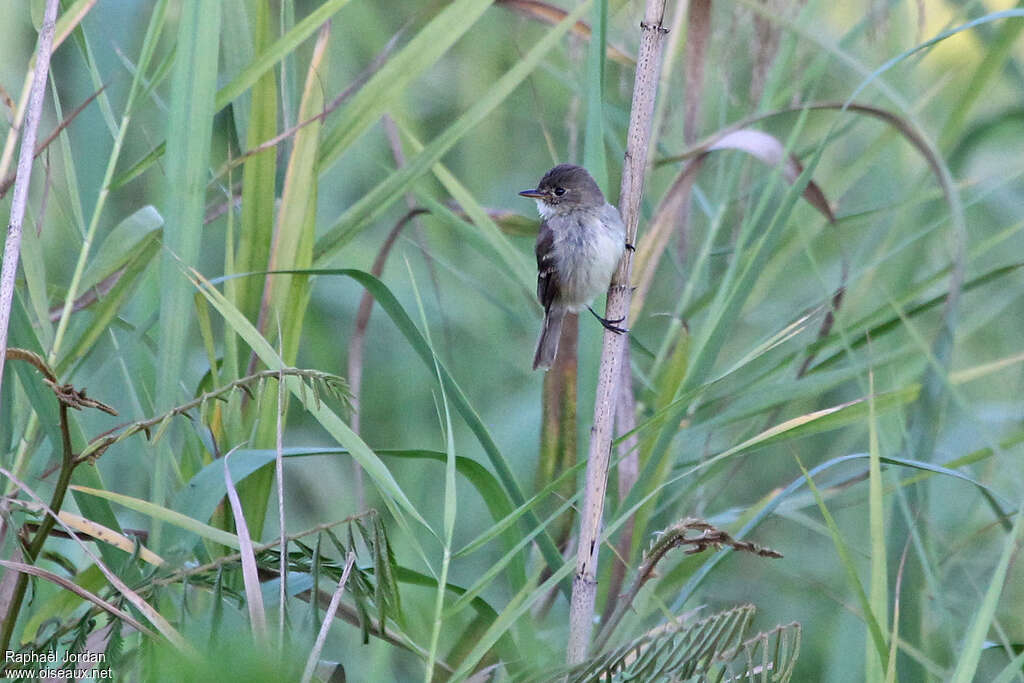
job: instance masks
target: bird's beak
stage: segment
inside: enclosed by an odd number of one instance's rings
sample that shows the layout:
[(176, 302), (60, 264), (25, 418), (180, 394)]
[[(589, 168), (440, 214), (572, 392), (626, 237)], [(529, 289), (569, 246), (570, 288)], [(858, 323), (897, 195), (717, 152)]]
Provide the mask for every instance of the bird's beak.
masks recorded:
[(536, 189), (528, 189), (530, 190), (525, 190), (518, 193), (520, 196), (537, 199), (545, 199), (547, 196), (547, 194)]

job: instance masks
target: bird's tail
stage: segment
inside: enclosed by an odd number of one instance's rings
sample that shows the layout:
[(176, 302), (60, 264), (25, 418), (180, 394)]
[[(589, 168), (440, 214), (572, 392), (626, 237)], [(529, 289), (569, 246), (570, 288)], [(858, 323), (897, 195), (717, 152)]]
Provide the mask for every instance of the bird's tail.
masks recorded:
[(547, 310), (545, 314), (543, 327), (536, 351), (533, 363), (533, 369), (542, 368), (546, 370), (552, 366), (557, 353), (565, 313), (565, 309), (552, 307)]

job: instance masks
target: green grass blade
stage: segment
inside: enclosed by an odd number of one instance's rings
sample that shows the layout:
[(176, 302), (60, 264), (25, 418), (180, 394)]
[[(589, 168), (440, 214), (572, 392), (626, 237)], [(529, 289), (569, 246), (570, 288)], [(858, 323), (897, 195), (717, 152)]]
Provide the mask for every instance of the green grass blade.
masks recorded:
[[(17, 373), (42, 428), (52, 444), (60, 444), (62, 435), (59, 430), (58, 406), (51, 389), (41, 382), (37, 370), (21, 362), (10, 364)], [(9, 345), (28, 349), (41, 356), (44, 352), (35, 333), (20, 296), (16, 296), (13, 301)], [(73, 493), (79, 511), (83, 516), (118, 532), (122, 531), (120, 525), (108, 502)], [(72, 483), (98, 488), (104, 487), (98, 468), (94, 467), (77, 467), (72, 476)], [(99, 549), (104, 561), (109, 564), (120, 562), (123, 558), (121, 552), (110, 545), (100, 543)], [(69, 418), (72, 442), (76, 444), (85, 443), (87, 439), (73, 413)], [(17, 461), (13, 463), (19, 471), (26, 463)], [(101, 393), (97, 396), (102, 400), (112, 398)], [(23, 473), (15, 471), (15, 477)]]
[(91, 259), (82, 278), (82, 291), (90, 289), (132, 260), (148, 241), (161, 235), (153, 234), (165, 225), (163, 218), (153, 205), (148, 205), (139, 209), (123, 220), (110, 231), (97, 248), (95, 257)]
[[(402, 566), (397, 566), (395, 572), (395, 576), (398, 581), (405, 584), (435, 589), (440, 585), (436, 579), (430, 576)], [(482, 623), (488, 626), (494, 623), (498, 616), (498, 612), (485, 600), (478, 596), (473, 598), (470, 602)], [(503, 657), (510, 659), (516, 657), (518, 651), (514, 646), (513, 641), (506, 635), (499, 639), (496, 646)], [(445, 586), (446, 590), (458, 596), (466, 594), (466, 589), (449, 581)]]
[[(317, 157), (322, 123), (318, 120), (305, 126), (296, 133), (284, 180), (284, 185), (270, 257), (269, 270), (300, 270), (311, 266), (316, 220), (317, 182)], [(264, 328), (268, 336), (275, 337), (280, 333), (282, 341), (282, 357), (287, 364), (294, 364), (298, 351), (299, 337), (309, 296), (308, 275), (284, 276), (268, 277), (269, 297), (272, 317)], [(330, 36), (329, 25), (325, 25), (318, 38), (310, 61), (299, 110), (299, 119), (305, 121), (314, 117), (323, 109), (324, 101), (322, 86), (327, 77), (326, 53)]]
[[(542, 522), (543, 526), (534, 529), (529, 533), (521, 537), (516, 544), (501, 558), (493, 562), (487, 570), (481, 574), (463, 596), (449, 607), (448, 613), (453, 616), (469, 604), (469, 601), (490, 586), (499, 572), (507, 565), (513, 562), (533, 541), (537, 534), (564, 515), (567, 510), (578, 502), (579, 495), (577, 494), (565, 500)], [(462, 555), (466, 553), (460, 550), (458, 555)]]
[[(510, 511), (493, 526), (485, 530), (455, 553), (456, 557), (469, 555), (476, 551), (510, 527), (524, 514), (531, 510), (544, 500), (561, 489), (568, 488), (564, 485), (569, 481), (574, 481), (586, 463), (577, 463), (562, 472), (539, 491), (517, 508)], [(538, 527), (534, 527), (530, 531), (531, 535)]]
[[(51, 364), (58, 359), (64, 335), (69, 323), (73, 304), (78, 295), (78, 288), (89, 259), (92, 245), (95, 240), (103, 210), (109, 195), (109, 185), (125, 141), (144, 73), (149, 64), (162, 32), (167, 8), (167, 0), (162, 0), (155, 4), (148, 24), (139, 59), (139, 67), (133, 77), (124, 113), (107, 162), (99, 194), (93, 210), (73, 272), (48, 359)], [(71, 184), (72, 192), (77, 192), (75, 184)]]
[(991, 683), (1011, 683), (1020, 679), (1022, 668), (1024, 668), (1024, 650), (1010, 662), (1007, 665)]
[[(868, 415), (869, 441), (869, 526), (871, 547), (870, 603), (872, 614), (878, 623), (885, 625), (889, 623), (886, 543), (880, 451), (875, 400), (874, 372), (869, 374)], [(879, 680), (883, 678), (886, 667), (871, 645), (867, 645), (865, 671), (869, 680)]]
[[(22, 640), (34, 640), (46, 621), (54, 618), (60, 620), (70, 618), (74, 610), (82, 603), (83, 599), (71, 591), (61, 591), (37, 608), (23, 628)], [(96, 565), (92, 564), (87, 568), (79, 572), (74, 578), (75, 584), (93, 593), (99, 593), (106, 585), (106, 580), (102, 573)]]
[[(242, 0), (222, 0), (222, 19), (221, 23), (222, 45), (222, 64), (221, 77), (230, 83), (248, 66), (254, 61), (254, 55), (264, 50), (269, 42), (267, 19), (269, 15), (269, 6), (265, 3)], [(252, 99), (254, 95), (244, 90), (231, 102), (232, 110), (232, 122), (240, 141), (250, 139), (249, 127), (252, 120)], [(267, 78), (273, 81), (273, 72), (270, 68), (257, 80), (253, 88), (254, 92), (259, 86), (259, 82)], [(260, 41), (259, 48), (253, 44)], [(250, 7), (253, 15), (250, 22)]]
[[(485, 209), (472, 194), (445, 165), (438, 163), (432, 169), (434, 174), (458, 205), (462, 208), (475, 230), (497, 258), (497, 265), (510, 274), (527, 296), (531, 304), (535, 298), (535, 280), (534, 267), (501, 230)], [(414, 152), (421, 153), (424, 147), (400, 118), (396, 120)]]
[(38, 326), (38, 332), (42, 345), (48, 348), (52, 345), (54, 330), (49, 314), (49, 297), (47, 289), (47, 277), (43, 246), (40, 236), (35, 229), (23, 230), (20, 253), (21, 269), (24, 276), (28, 299), (28, 303)]
[(130, 255), (130, 260), (122, 266), (123, 269), (115, 285), (97, 302), (90, 307), (92, 318), (85, 328), (69, 347), (55, 370), (60, 374), (69, 371), (95, 348), (95, 343), (110, 329), (110, 325), (126, 305), (139, 284), (150, 270), (159, 253), (160, 244), (159, 231), (154, 231), (145, 239), (137, 244), (135, 253)]
[(869, 634), (879, 658), (882, 663), (880, 671), (885, 671), (888, 665), (888, 648), (877, 617), (873, 612), (868, 598), (859, 579), (841, 532), (826, 505), (810, 474), (798, 460), (800, 467), (804, 474), (808, 486), (813, 494), (831, 535), (838, 555), (847, 577), (849, 583), (853, 589), (863, 613), (864, 620), (869, 630)]
[[(420, 203), (438, 220), (447, 222), (460, 240), (468, 248), (474, 250), (487, 259), (495, 263), (500, 269), (500, 273), (506, 277), (528, 295), (532, 308), (536, 299), (534, 291), (527, 291), (523, 278), (524, 270), (516, 270), (496, 241), (490, 239), (486, 232), (453, 211), (426, 191), (416, 189), (415, 194)], [(513, 314), (515, 310), (511, 302), (495, 301), (495, 304)], [(531, 225), (536, 228), (535, 220)]]
[[(969, 114), (983, 92), (990, 84), (995, 76), (999, 74), (1005, 63), (1012, 56), (1012, 52), (1024, 27), (1024, 18), (1014, 17), (1006, 20), (998, 28), (994, 39), (986, 42), (986, 47), (982, 61), (970, 76), (965, 79), (965, 84), (958, 101), (949, 105), (951, 114), (943, 129), (940, 140), (940, 147), (949, 150), (962, 133)], [(1017, 2), (1017, 8), (1024, 8), (1024, 2)]]
[(330, 168), (345, 150), (389, 109), (397, 96), (406, 91), (411, 83), (430, 67), (464, 34), (471, 29), (479, 17), (492, 4), (492, 0), (454, 0), (412, 38), (407, 45), (384, 65), (339, 112), (337, 123), (323, 141), (320, 158), (322, 171)]
[(478, 640), (473, 648), (453, 675), (453, 680), (461, 680), (467, 677), (476, 667), (479, 662), (516, 622), (521, 617), (529, 610), (532, 605), (570, 575), (575, 567), (573, 562), (563, 562), (543, 584), (531, 590), (529, 586), (518, 592), (504, 607), (498, 617)]
[[(412, 517), (429, 529), (428, 525), (408, 498), (388, 469), (372, 450), (327, 406), (313, 396), (311, 392), (299, 378), (290, 376), (285, 378), (288, 389), (331, 436), (347, 449), (376, 483), (388, 506), (394, 513), (396, 518), (401, 517), (398, 508), (406, 510)], [(220, 313), (224, 319), (270, 369), (281, 369), (285, 364), (271, 345), (239, 311), (218, 291), (196, 271), (191, 271), (191, 278), (194, 285)]]
[[(479, 415), (470, 403), (464, 392), (441, 361), (433, 353), (429, 345), (390, 290), (376, 278), (365, 272), (349, 269), (322, 269), (314, 271), (324, 275), (341, 275), (354, 279), (370, 291), (379, 306), (386, 312), (430, 370), (435, 373), (436, 379), (444, 384), (451, 401), (480, 443), (496, 472), (509, 497), (515, 505), (520, 506), (525, 502), (525, 497), (509, 465)], [(553, 569), (561, 564), (562, 558), (550, 536), (544, 532), (537, 541), (548, 565)], [(524, 515), (527, 530), (535, 528), (540, 524), (531, 510)]]
[[(220, 4), (186, 0), (182, 5), (177, 42), (178, 54), (172, 79), (172, 93), (168, 127), (164, 214), (169, 227), (165, 234), (160, 273), (160, 298), (155, 402), (157, 410), (170, 408), (180, 401), (185, 352), (184, 339), (188, 339), (192, 318), (192, 286), (182, 273), (181, 265), (196, 266), (199, 260), (211, 142), (219, 51)], [(168, 474), (176, 468), (169, 444), (165, 442), (156, 448), (151, 499), (159, 503), (165, 502), (169, 492)], [(159, 550), (161, 527), (154, 524), (152, 545)]]
[(349, 0), (327, 0), (304, 18), (289, 31), (263, 51), (258, 51), (254, 61), (217, 92), (214, 104), (215, 111), (219, 111), (251, 87), (279, 62), (293, 53), (295, 49), (343, 7), (348, 4)]
[[(193, 518), (149, 501), (105, 490), (76, 485), (71, 488), (81, 493), (105, 499), (116, 503), (157, 520), (179, 527), (200, 537), (232, 548), (236, 550), (240, 548), (238, 539), (235, 535), (200, 522)], [(223, 470), (223, 463), (218, 462)]]
[[(404, 166), (390, 175), (353, 205), (318, 239), (314, 254), (314, 261), (317, 266), (324, 266), (338, 253), (339, 247), (350, 234), (359, 232), (404, 194), (414, 181), (429, 170), (478, 123), (509, 96), (533, 71), (547, 54), (587, 9), (593, 0), (584, 0), (563, 20), (554, 27), (464, 113)], [(330, 152), (322, 156), (321, 170), (327, 168)], [(370, 92), (369, 83), (359, 94)], [(376, 76), (384, 74), (383, 68)]]
[[(440, 386), (440, 402), (443, 413), (443, 422), (442, 427), (445, 443), (445, 480), (443, 503), (442, 562), (435, 596), (434, 611), (427, 662), (424, 676), (426, 683), (430, 683), (433, 679), (434, 669), (437, 658), (439, 642), (445, 619), (444, 608), (444, 601), (452, 557), (452, 549), (458, 506), (456, 483), (456, 458), (454, 434), (449, 406), (443, 382)], [(429, 326), (415, 279), (411, 278), (414, 294), (427, 341), (433, 349), (433, 344), (429, 334)], [(434, 352), (436, 376), (441, 373), (437, 365), (437, 356)], [(411, 267), (408, 273), (412, 276)]]
[(595, 179), (600, 187), (608, 194), (610, 190), (604, 140), (604, 82), (606, 55), (608, 6), (607, 0), (597, 0), (594, 5), (591, 38), (588, 47), (586, 84), (586, 112), (583, 159), (584, 165)]
[(187, 278), (183, 277), (179, 262), (191, 267), (198, 261), (203, 222), (207, 170), (209, 163), (219, 45), (220, 4), (207, 5), (197, 0), (184, 0), (178, 35), (179, 57), (175, 64), (172, 87), (172, 107), (169, 115), (166, 196), (164, 212), (169, 228), (164, 238), (165, 253), (161, 262), (160, 339), (156, 399), (158, 407), (171, 407), (179, 396), (178, 387), (182, 373), (184, 348), (179, 341), (188, 337), (192, 291)]
[(968, 628), (952, 679), (952, 683), (969, 683), (975, 679), (983, 645), (996, 612), (1006, 579), (1010, 563), (1014, 556), (1018, 554), (1022, 541), (1022, 529), (1024, 529), (1024, 505), (1018, 509), (1012, 531), (1005, 538), (1003, 550), (983, 599)]
[[(272, 240), (275, 208), (277, 164), (277, 149), (271, 148), (247, 158), (243, 168), (240, 226), (233, 266), (236, 272), (254, 272), (266, 269), (269, 261), (269, 246)], [(235, 127), (246, 126), (245, 146), (249, 151), (277, 134), (277, 87), (273, 72), (269, 70), (256, 80), (251, 93), (250, 118), (234, 110)], [(230, 281), (226, 289), (228, 299), (252, 321), (256, 321), (264, 283), (260, 278), (244, 278)], [(253, 52), (260, 53), (266, 50), (271, 38), (270, 7), (266, 2), (258, 2), (253, 23)]]
[[(302, 269), (310, 266), (316, 223), (317, 184), (316, 160), (322, 122), (317, 119), (301, 128), (295, 135), (285, 175), (282, 195), (276, 221), (263, 226), (271, 237), (268, 270)], [(309, 298), (308, 275), (265, 277), (265, 292), (254, 286), (248, 291), (261, 296), (251, 303), (270, 302), (264, 318), (258, 321), (267, 338), (279, 340), (279, 353), (285, 365), (294, 365), (299, 349), (299, 342)], [(326, 53), (330, 36), (330, 23), (321, 28), (310, 59), (299, 111), (299, 120), (309, 121), (323, 110), (323, 84), (326, 79)], [(238, 491), (255, 538), (261, 534), (273, 483), (273, 472), (269, 467), (256, 477), (252, 477)], [(277, 434), (277, 388), (268, 385), (265, 390), (256, 424), (256, 435), (252, 445), (260, 448), (274, 445)], [(243, 278), (252, 285), (257, 285), (262, 278)], [(268, 256), (264, 242), (258, 257)], [(274, 197), (270, 195), (268, 209), (273, 210)], [(265, 177), (268, 188), (273, 182), (273, 178)], [(267, 90), (273, 90), (273, 84), (267, 84)], [(258, 270), (264, 268), (254, 263)]]
[[(226, 494), (222, 465), (216, 461), (207, 465), (193, 476), (186, 486), (179, 491), (171, 508), (201, 521), (210, 519)], [(500, 484), (486, 468), (470, 458), (458, 456), (455, 463), (457, 473), (476, 490), (494, 522), (498, 523), (513, 513), (513, 508)], [(275, 461), (276, 453), (275, 449), (244, 449), (233, 452), (229, 465), (232, 479), (237, 485), (261, 468)], [(407, 460), (426, 460), (445, 463), (447, 459), (445, 452), (415, 449), (377, 449), (377, 456)], [(351, 455), (345, 448), (317, 448), (293, 447), (283, 449), (282, 454), (284, 458), (298, 458), (318, 456)], [(521, 560), (512, 567), (515, 585), (519, 587), (525, 584), (525, 567)], [(507, 543), (510, 549), (516, 541), (510, 534)]]

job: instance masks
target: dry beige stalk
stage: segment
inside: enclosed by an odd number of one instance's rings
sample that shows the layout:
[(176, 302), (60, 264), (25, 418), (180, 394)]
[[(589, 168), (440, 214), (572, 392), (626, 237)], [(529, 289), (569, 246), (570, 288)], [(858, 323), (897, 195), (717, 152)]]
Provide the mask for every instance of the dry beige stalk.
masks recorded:
[[(616, 412), (615, 428), (618, 435), (634, 433), (637, 426), (637, 404), (632, 381), (630, 346), (626, 345), (621, 366), (622, 380), (619, 385)], [(613, 607), (622, 587), (633, 544), (634, 519), (630, 518), (623, 526), (620, 532), (606, 595), (606, 606), (602, 621)], [(661, 87), (666, 87), (674, 78), (672, 55), (677, 54), (680, 40), (685, 35), (688, 50), (694, 29), (691, 21), (685, 21), (693, 4), (677, 3), (671, 22), (671, 28), (664, 49), (669, 56), (660, 71)], [(639, 460), (638, 437), (634, 435), (622, 440), (618, 447), (619, 460), (617, 468), (619, 502), (624, 501), (636, 483), (639, 475)], [(671, 107), (670, 100), (664, 98), (656, 103), (652, 134), (659, 137), (664, 131), (666, 113)], [(679, 242), (681, 251), (685, 249), (686, 240), (686, 215), (681, 213), (679, 224)], [(634, 292), (634, 302), (631, 307), (631, 320), (638, 320)], [(691, 61), (688, 55), (684, 61), (688, 69)], [(687, 84), (686, 93), (697, 92)], [(681, 31), (685, 23), (687, 27), (686, 32)], [(649, 232), (644, 241), (645, 246), (649, 238)], [(635, 257), (639, 260), (641, 253), (637, 252)]]
[[(628, 336), (605, 331), (596, 395), (587, 470), (576, 567), (571, 598), (567, 662), (573, 666), (587, 657), (595, 606), (601, 523), (605, 499), (616, 399), (621, 378), (621, 367)], [(627, 243), (635, 243), (639, 218), (639, 212), (650, 144), (652, 122), (660, 72), (662, 48), (666, 31), (662, 24), (666, 0), (647, 0), (641, 35), (620, 193), (620, 209), (627, 232)], [(607, 297), (606, 315), (609, 319), (624, 318), (628, 315), (631, 295), (630, 278), (632, 256), (627, 249), (612, 280)]]
[(686, 100), (684, 106), (684, 142), (689, 145), (696, 141), (705, 71), (706, 58), (710, 41), (711, 21), (711, 0), (691, 0), (688, 9), (685, 74), (686, 90)]
[[(20, 251), (23, 221), (27, 205), (36, 139), (49, 70), (55, 30), (58, 0), (47, 0), (37, 51), (30, 98), (26, 116), (11, 203), (11, 209), (0, 274), (0, 381), (2, 381), (9, 324)], [(15, 136), (13, 129), (9, 135)]]

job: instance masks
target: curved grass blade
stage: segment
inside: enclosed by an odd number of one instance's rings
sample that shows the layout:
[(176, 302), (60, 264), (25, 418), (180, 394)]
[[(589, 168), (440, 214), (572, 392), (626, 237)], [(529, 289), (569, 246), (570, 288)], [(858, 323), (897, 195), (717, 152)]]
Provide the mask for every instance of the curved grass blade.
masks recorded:
[[(209, 520), (226, 494), (221, 468), (218, 462), (212, 462), (199, 471), (179, 493), (172, 508), (199, 520)], [(497, 479), (481, 464), (469, 458), (460, 456), (456, 458), (456, 471), (476, 489), (496, 524), (508, 518), (514, 513), (514, 508)], [(253, 473), (275, 460), (276, 451), (271, 449), (242, 449), (234, 452), (229, 465), (232, 479), (237, 485)], [(420, 449), (377, 449), (377, 456), (417, 460), (429, 460), (443, 463), (446, 457), (443, 452)], [(345, 448), (310, 448), (294, 447), (283, 449), (282, 456), (288, 458), (331, 455), (351, 455)], [(511, 570), (517, 586), (525, 585), (525, 568), (520, 560)], [(516, 543), (510, 534), (506, 542), (511, 547)]]
[[(39, 633), (44, 624), (51, 619), (66, 619), (82, 603), (81, 598), (69, 590), (55, 595), (41, 604), (37, 604), (22, 630), (22, 641), (34, 641), (39, 637)], [(105, 584), (105, 578), (97, 565), (93, 564), (77, 572), (73, 580), (79, 587), (94, 593), (101, 591)]]
[(279, 62), (293, 53), (295, 49), (349, 2), (349, 0), (327, 0), (303, 19), (284, 35), (263, 51), (230, 82), (218, 91), (214, 103), (215, 111), (220, 111), (232, 101), (255, 84), (262, 76)]
[[(240, 554), (244, 588), (246, 595), (246, 604), (255, 641), (262, 647), (266, 647), (269, 643), (267, 622), (253, 545), (249, 532), (247, 523), (238, 493), (230, 477), (229, 464), (230, 452), (220, 459), (228, 497), (238, 533), (238, 549)], [(281, 610), (286, 607), (281, 605)]]
[(797, 457), (798, 463), (813, 494), (833, 540), (836, 551), (847, 576), (847, 580), (853, 589), (858, 601), (865, 622), (869, 631), (869, 635), (881, 662), (880, 671), (885, 671), (888, 667), (889, 649), (884, 635), (879, 624), (880, 616), (874, 613), (871, 604), (857, 575), (856, 569), (849, 555), (847, 546), (837, 525), (811, 476)]
[[(503, 6), (523, 16), (550, 24), (556, 24), (566, 16), (566, 11), (549, 3), (536, 0), (495, 0), (495, 3)], [(607, 43), (605, 58), (629, 68), (633, 68), (637, 65), (635, 57), (612, 45)], [(591, 27), (582, 21), (578, 21), (572, 29), (573, 35), (586, 40), (592, 40), (593, 36)], [(621, 8), (623, 2), (619, 2), (617, 9)], [(599, 43), (604, 44), (604, 39), (600, 39)]]
[[(413, 505), (388, 469), (372, 450), (345, 424), (343, 420), (323, 403), (314, 397), (300, 378), (288, 376), (285, 380), (289, 390), (328, 433), (347, 449), (376, 483), (388, 506), (400, 519), (399, 507), (405, 510), (426, 528), (431, 528)], [(194, 285), (220, 313), (237, 334), (244, 340), (268, 368), (278, 370), (284, 368), (284, 362), (270, 344), (256, 329), (212, 284), (196, 271), (190, 270), (189, 275)], [(294, 272), (290, 274), (313, 274), (308, 270), (301, 273)]]
[[(497, 259), (499, 266), (511, 275), (513, 279), (528, 296), (528, 301), (533, 302), (535, 298), (534, 269), (522, 253), (501, 230), (496, 223), (471, 193), (443, 163), (437, 163), (432, 168), (434, 174), (461, 209)], [(424, 149), (422, 144), (401, 120), (395, 119), (414, 152), (419, 153)], [(446, 211), (449, 215), (454, 212)]]
[(328, 170), (346, 149), (387, 111), (396, 96), (404, 92), (415, 79), (431, 66), (464, 34), (472, 28), (476, 21), (491, 4), (492, 0), (456, 0), (448, 5), (410, 40), (408, 44), (381, 68), (346, 105), (332, 131), (325, 136), (320, 152), (320, 170)]
[[(403, 195), (414, 181), (429, 170), (458, 142), (504, 100), (528, 77), (575, 22), (589, 7), (593, 0), (585, 0), (542, 38), (484, 94), (444, 131), (430, 142), (421, 153), (410, 159), (406, 165), (392, 173), (353, 205), (318, 239), (314, 252), (314, 263), (318, 266), (326, 265), (337, 253), (341, 245), (354, 234), (362, 230), (377, 216)], [(368, 97), (376, 92), (370, 83), (390, 73), (387, 65), (358, 93)], [(328, 135), (327, 147), (321, 158), (321, 171), (329, 167), (332, 154)], [(464, 3), (468, 0), (461, 0), (446, 8), (445, 13)], [(469, 22), (459, 16), (457, 24), (460, 28), (464, 21), (467, 29)], [(358, 95), (349, 106), (355, 106)]]
[[(158, 410), (167, 409), (179, 402), (185, 365), (185, 345), (181, 342), (190, 335), (192, 295), (190, 281), (182, 275), (179, 262), (191, 267), (198, 265), (202, 238), (206, 183), (212, 140), (215, 96), (219, 54), (221, 4), (184, 0), (180, 9), (177, 56), (172, 77), (171, 104), (167, 126), (167, 152), (164, 212), (168, 224), (175, 228), (164, 233), (159, 276), (159, 313), (154, 407)], [(152, 500), (165, 503), (171, 490), (171, 478), (179, 476), (175, 456), (165, 442), (154, 447), (153, 473), (149, 495)], [(162, 525), (155, 523), (152, 530), (154, 548), (161, 548)]]
[(67, 349), (65, 355), (57, 364), (55, 370), (60, 376), (70, 371), (74, 365), (87, 356), (93, 349), (96, 341), (109, 330), (109, 326), (127, 302), (139, 283), (151, 268), (160, 248), (160, 231), (155, 231), (137, 245), (128, 262), (124, 264), (116, 282), (97, 304), (90, 307), (92, 318), (82, 332)]
[(91, 592), (74, 583), (66, 578), (35, 566), (17, 562), (0, 559), (0, 565), (10, 570), (39, 577), (51, 582), (93, 604), (141, 632), (152, 638), (157, 635), (132, 616)]
[[(1007, 60), (1012, 58), (1012, 52), (1024, 27), (1024, 20), (1008, 20), (999, 27), (993, 40), (987, 41), (983, 59), (975, 70), (965, 81), (966, 85), (960, 94), (959, 100), (950, 106), (950, 116), (943, 129), (940, 139), (940, 146), (948, 150), (962, 132), (970, 111), (985, 89), (999, 72)], [(1021, 7), (1022, 3), (1018, 2), (1016, 6)]]
[(1012, 530), (1005, 538), (1003, 550), (983, 599), (972, 619), (965, 638), (952, 679), (953, 683), (969, 683), (974, 680), (985, 639), (995, 614), (1006, 579), (1011, 559), (1020, 551), (1022, 531), (1024, 527), (1024, 506), (1020, 506)]
[(196, 652), (173, 626), (154, 608), (132, 589), (117, 575), (108, 568), (74, 532), (62, 522), (57, 514), (51, 509), (28, 487), (7, 470), (0, 468), (0, 473), (22, 490), (63, 528), (81, 549), (94, 563), (100, 570), (109, 583), (130, 603), (171, 643), (184, 655), (198, 656)]
[[(882, 485), (881, 460), (881, 448), (879, 440), (875, 398), (874, 371), (870, 370), (868, 375), (869, 383), (868, 405), (869, 411), (868, 418), (869, 440), (868, 525), (871, 544), (871, 565), (869, 589), (870, 594), (869, 603), (872, 614), (879, 625), (887, 626), (889, 622), (887, 554), (885, 514)], [(883, 660), (875, 657), (866, 645), (865, 662), (865, 670), (872, 679), (877, 680), (883, 678), (883, 672), (892, 667), (891, 657), (895, 655), (891, 650), (884, 660), (886, 664), (882, 665)], [(890, 635), (890, 647), (894, 647), (896, 634)]]
[[(266, 149), (247, 158), (243, 165), (240, 228), (232, 267), (239, 273), (266, 269), (269, 258), (269, 246), (272, 240), (276, 189), (277, 153), (275, 149)], [(247, 125), (245, 145), (250, 150), (277, 134), (277, 89), (274, 74), (270, 72), (262, 75), (253, 83), (250, 106), (251, 114), (248, 118), (234, 111), (236, 121), (241, 120)], [(256, 320), (264, 282), (254, 278), (233, 282), (227, 288), (228, 298), (251, 320)], [(254, 50), (262, 52), (271, 38), (270, 7), (266, 3), (258, 3), (252, 27)]]
[[(157, 566), (164, 564), (164, 559), (136, 541), (121, 533), (67, 510), (61, 510), (58, 514), (62, 523), (75, 531), (117, 548), (130, 555), (137, 552), (139, 558), (148, 563)], [(13, 503), (30, 510), (42, 511), (42, 507), (27, 501), (14, 500)]]
[[(70, 489), (111, 501), (160, 521), (173, 525), (216, 543), (238, 550), (239, 544), (237, 536), (199, 521), (189, 516), (149, 501), (105, 490), (76, 485), (72, 485)], [(217, 465), (223, 468), (223, 464), (217, 461)]]
[[(807, 483), (805, 476), (800, 476), (783, 489), (772, 495), (771, 500), (760, 509), (756, 515), (734, 534), (735, 539), (743, 539), (754, 530), (786, 500)], [(918, 469), (929, 474), (942, 474), (971, 483), (984, 494), (995, 495), (993, 491), (979, 482), (951, 468), (923, 462), (885, 456), (880, 458), (882, 463)], [(715, 553), (696, 571), (679, 593), (671, 607), (672, 612), (679, 612), (714, 567), (725, 557), (725, 553)], [(851, 461), (871, 458), (867, 452), (836, 457), (818, 465), (808, 471), (808, 477), (814, 477), (826, 470)], [(992, 454), (984, 452), (951, 461), (950, 465), (967, 464)], [(913, 478), (905, 481), (918, 481)]]
[[(437, 589), (438, 581), (433, 577), (400, 565), (395, 568), (395, 577), (399, 582), (412, 585)], [(487, 620), (488, 625), (498, 617), (498, 612), (483, 598), (477, 596), (468, 601), (479, 616)], [(466, 588), (449, 582), (445, 584), (446, 590), (460, 597), (466, 594)], [(504, 651), (509, 654), (515, 653), (515, 649), (509, 648)], [(499, 641), (499, 647), (503, 644), (511, 644), (507, 640)]]
[(575, 568), (575, 561), (564, 562), (554, 570), (550, 578), (542, 584), (532, 589), (528, 586), (519, 591), (505, 606), (502, 611), (486, 631), (479, 636), (473, 648), (461, 663), (459, 667), (453, 675), (453, 680), (461, 680), (469, 676), (483, 657), (503, 638), (516, 621), (526, 613), (535, 602), (543, 597), (550, 591), (565, 581)]
[[(353, 269), (312, 269), (301, 272), (309, 274), (340, 275), (354, 279), (371, 292), (379, 305), (387, 314), (438, 381), (443, 382), (450, 399), (483, 448), (513, 504), (521, 507), (526, 499), (510, 467), (480, 417), (454, 378), (439, 359), (435, 357), (428, 343), (390, 290), (379, 280), (366, 272)], [(549, 534), (545, 532), (540, 535), (538, 542), (547, 563), (552, 569), (562, 565), (562, 558)], [(524, 516), (527, 531), (537, 527), (539, 523), (533, 511), (527, 511)]]

